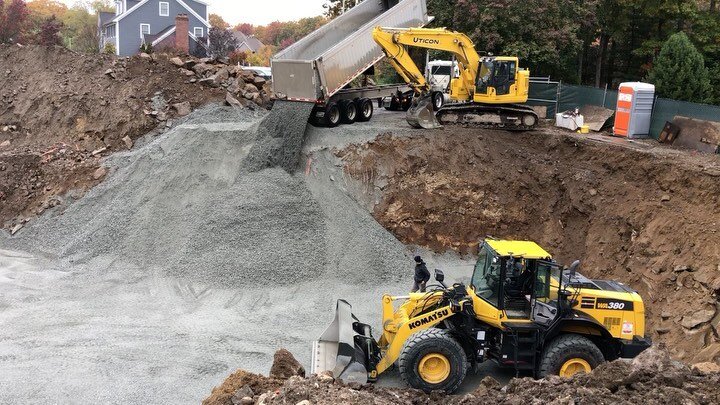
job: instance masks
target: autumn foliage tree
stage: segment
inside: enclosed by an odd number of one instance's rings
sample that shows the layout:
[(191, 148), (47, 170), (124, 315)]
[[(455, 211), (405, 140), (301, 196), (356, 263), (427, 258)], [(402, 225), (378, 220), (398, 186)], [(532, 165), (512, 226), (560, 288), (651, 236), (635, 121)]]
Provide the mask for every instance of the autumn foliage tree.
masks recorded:
[(4, 0), (0, 0), (0, 43), (10, 43), (17, 42), (20, 38), (25, 27), (25, 23), (29, 14), (26, 3), (22, 0), (12, 0), (8, 5)]
[(220, 15), (214, 13), (209, 15), (209, 22), (212, 28), (213, 27), (219, 28), (221, 29), (225, 29), (225, 30), (230, 28), (230, 24), (225, 21)]
[(38, 35), (38, 42), (40, 45), (49, 46), (60, 45), (62, 44), (62, 40), (60, 36), (60, 31), (64, 24), (58, 20), (53, 14), (52, 16), (48, 18), (41, 24), (40, 31)]

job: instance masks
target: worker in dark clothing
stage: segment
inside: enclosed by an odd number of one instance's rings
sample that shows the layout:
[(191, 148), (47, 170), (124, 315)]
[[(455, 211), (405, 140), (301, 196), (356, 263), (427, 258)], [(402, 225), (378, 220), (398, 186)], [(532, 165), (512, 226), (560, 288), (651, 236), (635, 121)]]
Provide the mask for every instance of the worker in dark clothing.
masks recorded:
[(426, 264), (419, 255), (414, 257), (416, 263), (414, 273), (414, 281), (413, 286), (411, 292), (415, 292), (419, 291), (421, 292), (425, 292), (427, 282), (430, 278), (430, 273), (427, 268)]

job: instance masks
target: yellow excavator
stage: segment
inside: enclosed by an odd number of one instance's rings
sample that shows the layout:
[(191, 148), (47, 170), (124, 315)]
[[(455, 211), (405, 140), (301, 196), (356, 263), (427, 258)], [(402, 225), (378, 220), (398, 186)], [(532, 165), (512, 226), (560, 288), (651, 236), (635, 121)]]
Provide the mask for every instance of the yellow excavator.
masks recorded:
[[(517, 57), (497, 56), (479, 56), (471, 40), (465, 34), (445, 29), (376, 27), (373, 31), (373, 39), (383, 50), (389, 61), (399, 74), (415, 91), (414, 101), (407, 113), (408, 124), (416, 128), (436, 128), (444, 124), (458, 124), (510, 130), (529, 130), (534, 128), (539, 120), (537, 115), (530, 107), (520, 104), (527, 102), (529, 85), (529, 71), (521, 68)], [(457, 102), (445, 106), (434, 112), (430, 85), (408, 52), (408, 47), (417, 47), (450, 52), (457, 59), (460, 75), (452, 78), (449, 90), (450, 99)]]
[(348, 301), (338, 300), (334, 321), (313, 345), (311, 369), (313, 373), (328, 371), (345, 382), (371, 382), (395, 366), (408, 386), (426, 391), (441, 390), (451, 393), (459, 387), (469, 370), (486, 361), (495, 361), (499, 366), (514, 369), (517, 375), (524, 370), (537, 378), (549, 375), (571, 376), (578, 373), (587, 373), (604, 361), (634, 357), (652, 344), (645, 336), (644, 302), (637, 292), (620, 282), (588, 279), (577, 272), (580, 262), (576, 261), (567, 268), (562, 267), (541, 247), (532, 241), (515, 241), (487, 238), (482, 242), (470, 284), (445, 285), (443, 271), (435, 270), (436, 285), (428, 287), (428, 292), (397, 296), (384, 295), (382, 299), (382, 328), (379, 340), (373, 338), (371, 326), (360, 322), (354, 315)]

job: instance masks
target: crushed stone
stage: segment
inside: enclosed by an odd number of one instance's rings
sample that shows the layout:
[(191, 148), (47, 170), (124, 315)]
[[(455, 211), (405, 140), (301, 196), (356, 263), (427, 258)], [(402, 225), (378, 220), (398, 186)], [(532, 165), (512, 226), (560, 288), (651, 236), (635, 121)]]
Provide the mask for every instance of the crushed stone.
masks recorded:
[(277, 100), (269, 114), (263, 119), (258, 128), (257, 139), (246, 160), (245, 167), (250, 171), (257, 171), (272, 167), (280, 167), (291, 173), (296, 170), (300, 159), (308, 118), (314, 106), (314, 103), (282, 101)]
[[(22, 249), (38, 251), (65, 259), (65, 267), (82, 265), (93, 266), (98, 257), (113, 258), (168, 275), (221, 287), (232, 287), (267, 281), (284, 285), (328, 277), (336, 277), (362, 282), (402, 278), (408, 267), (404, 246), (372, 219), (367, 212), (333, 186), (305, 177), (304, 173), (291, 174), (289, 162), (297, 160), (300, 152), (280, 152), (273, 161), (282, 166), (259, 170), (252, 155), (258, 148), (256, 142), (266, 139), (268, 122), (276, 123), (272, 111), (258, 125), (258, 113), (213, 105), (193, 113), (179, 125), (141, 148), (117, 155), (106, 162), (110, 169), (107, 179), (85, 197), (53, 215), (46, 215), (21, 232), (14, 243)], [(275, 109), (291, 108), (296, 116), (303, 111), (302, 103), (277, 103)], [(302, 135), (282, 142), (299, 142), (297, 149), (302, 149), (304, 124), (288, 128)]]

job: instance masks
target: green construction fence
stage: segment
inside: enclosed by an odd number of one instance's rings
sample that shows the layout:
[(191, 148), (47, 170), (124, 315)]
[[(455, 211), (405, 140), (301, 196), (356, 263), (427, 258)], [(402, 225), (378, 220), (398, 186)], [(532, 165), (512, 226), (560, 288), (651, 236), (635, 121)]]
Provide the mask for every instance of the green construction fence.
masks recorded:
[[(586, 105), (602, 106), (615, 111), (618, 91), (579, 85), (569, 85), (551, 81), (547, 78), (542, 80), (533, 80), (530, 85), (528, 105), (547, 106), (547, 118), (554, 118), (556, 113), (574, 109)], [(676, 115), (704, 120), (720, 122), (720, 106), (686, 102), (656, 97), (651, 120), (650, 135), (656, 139), (667, 121), (672, 121)]]

